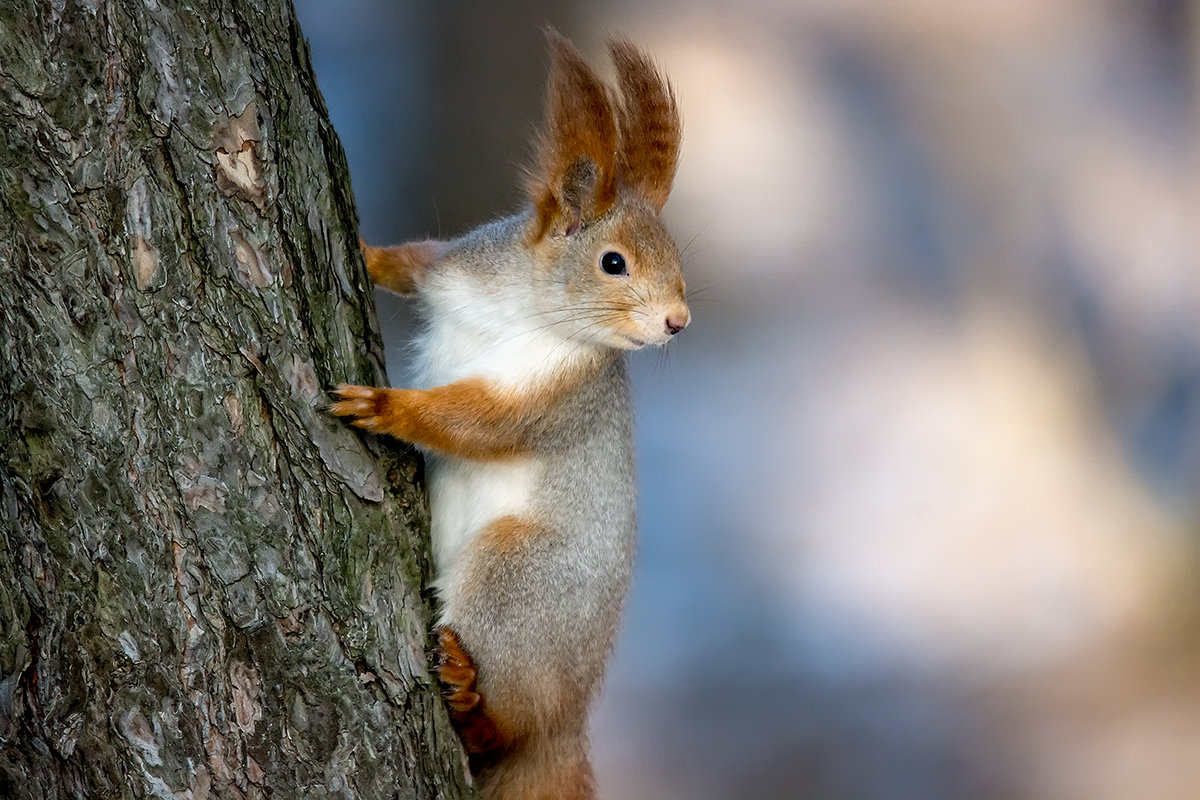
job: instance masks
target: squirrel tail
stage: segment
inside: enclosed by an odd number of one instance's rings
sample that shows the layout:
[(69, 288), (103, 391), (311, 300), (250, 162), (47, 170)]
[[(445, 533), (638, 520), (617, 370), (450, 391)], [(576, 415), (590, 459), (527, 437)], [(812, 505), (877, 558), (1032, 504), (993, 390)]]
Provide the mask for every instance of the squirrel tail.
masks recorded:
[(586, 735), (582, 732), (534, 736), (515, 748), (508, 751), (493, 763), (485, 763), (488, 754), (480, 754), (472, 758), (472, 770), (477, 779), (482, 800), (592, 800), (595, 796), (595, 785), (588, 754)]

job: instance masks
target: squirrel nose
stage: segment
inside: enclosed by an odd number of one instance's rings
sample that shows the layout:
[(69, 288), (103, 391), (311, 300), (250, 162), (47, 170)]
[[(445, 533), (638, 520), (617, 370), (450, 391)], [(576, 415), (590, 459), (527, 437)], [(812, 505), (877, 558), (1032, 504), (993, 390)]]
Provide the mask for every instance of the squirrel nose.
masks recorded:
[(665, 329), (668, 335), (672, 336), (683, 330), (687, 325), (689, 321), (689, 312), (685, 309), (683, 310), (676, 310), (667, 314), (665, 318)]

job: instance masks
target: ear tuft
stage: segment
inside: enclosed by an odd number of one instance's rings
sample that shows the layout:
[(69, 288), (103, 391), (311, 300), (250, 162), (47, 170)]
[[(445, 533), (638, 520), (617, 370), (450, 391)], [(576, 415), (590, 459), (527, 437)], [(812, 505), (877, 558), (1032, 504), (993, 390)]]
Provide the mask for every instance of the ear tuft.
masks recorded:
[(677, 167), (682, 131), (682, 126), (674, 92), (668, 81), (661, 76), (650, 57), (625, 40), (610, 40), (609, 49), (616, 69), (621, 97), (619, 112), (620, 139), (618, 173), (621, 183), (644, 196), (656, 210), (661, 210), (669, 195)]
[(616, 175), (617, 127), (608, 90), (565, 37), (549, 26), (546, 33), (551, 60), (546, 96), (545, 124), (536, 141), (536, 159), (527, 181), (527, 190), (536, 210), (530, 233), (531, 242), (539, 240), (557, 225), (571, 231), (603, 215), (616, 200)]

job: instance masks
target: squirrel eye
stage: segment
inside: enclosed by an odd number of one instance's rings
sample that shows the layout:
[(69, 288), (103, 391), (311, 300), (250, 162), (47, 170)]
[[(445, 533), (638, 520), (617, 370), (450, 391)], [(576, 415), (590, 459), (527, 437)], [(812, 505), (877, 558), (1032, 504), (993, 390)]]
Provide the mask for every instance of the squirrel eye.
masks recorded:
[(603, 254), (601, 258), (601, 266), (605, 273), (616, 276), (628, 274), (625, 259), (621, 254), (610, 251)]

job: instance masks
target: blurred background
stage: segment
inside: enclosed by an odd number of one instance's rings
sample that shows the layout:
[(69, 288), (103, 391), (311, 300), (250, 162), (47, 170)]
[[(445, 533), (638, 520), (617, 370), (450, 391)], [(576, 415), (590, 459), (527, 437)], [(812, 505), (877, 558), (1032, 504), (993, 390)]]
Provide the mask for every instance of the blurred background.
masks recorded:
[[(667, 351), (634, 356), (642, 498), (640, 559), (621, 637), (592, 729), (602, 797), (619, 798), (1193, 799), (1200, 795), (1200, 123), (1200, 11), (1193, 2), (1079, 0), (803, 0), (445, 3), (296, 0), (323, 92), (349, 158), (364, 236), (375, 244), (457, 234), (518, 207), (518, 171), (540, 112), (545, 63), (540, 26), (550, 20), (603, 65), (605, 35), (620, 32), (653, 51), (677, 88), (686, 122), (682, 164), (666, 217), (685, 252), (694, 323)], [(406, 306), (379, 296), (394, 383), (405, 380)]]

